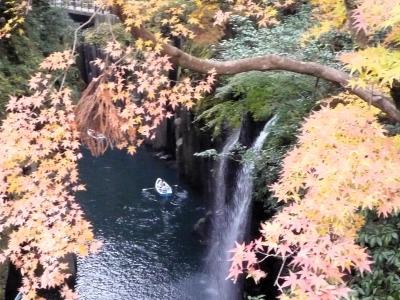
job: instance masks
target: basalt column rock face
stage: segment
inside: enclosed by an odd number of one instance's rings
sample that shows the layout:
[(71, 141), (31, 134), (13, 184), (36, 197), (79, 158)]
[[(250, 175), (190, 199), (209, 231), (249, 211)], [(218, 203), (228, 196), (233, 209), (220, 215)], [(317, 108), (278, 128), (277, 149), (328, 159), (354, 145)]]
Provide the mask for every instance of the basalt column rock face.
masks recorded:
[[(243, 116), (241, 124), (239, 137), (238, 142), (241, 146), (248, 148), (250, 147), (263, 128), (266, 122), (257, 122), (253, 120), (252, 115), (248, 113)], [(229, 195), (233, 195), (235, 191), (235, 187), (237, 178), (236, 179), (237, 172), (241, 165), (239, 162), (241, 158), (239, 153), (236, 158), (237, 159), (229, 160), (227, 170), (226, 185), (227, 189), (226, 194)], [(227, 197), (226, 201), (229, 202), (233, 197)]]
[[(201, 126), (197, 123), (193, 123), (194, 117), (193, 113), (185, 109), (180, 109), (175, 113), (174, 127), (176, 147), (176, 161), (179, 174), (198, 190), (211, 192), (212, 188), (212, 182), (214, 162), (212, 159), (202, 158), (194, 156), (194, 153), (213, 148), (220, 148), (221, 141), (225, 140), (221, 137), (215, 141), (211, 141), (211, 134), (200, 130)], [(255, 122), (249, 114), (243, 116), (239, 139), (239, 144), (249, 148), (264, 126), (265, 122)], [(232, 194), (234, 190), (231, 190), (235, 183), (235, 175), (240, 164), (234, 160), (229, 161), (227, 180), (227, 194)], [(173, 137), (167, 135), (167, 140), (171, 140)], [(164, 133), (167, 131), (164, 128)]]
[(79, 48), (80, 55), (79, 68), (81, 72), (81, 75), (86, 84), (91, 83), (92, 79), (98, 77), (100, 73), (99, 69), (93, 63), (94, 59), (100, 58), (104, 59), (105, 57), (104, 52), (98, 46), (90, 44), (82, 43)]
[(210, 135), (202, 132), (197, 124), (193, 123), (194, 118), (193, 113), (185, 109), (181, 109), (177, 111), (174, 123), (175, 127), (176, 157), (177, 166), (179, 175), (189, 182), (193, 187), (202, 191), (210, 191), (210, 185), (211, 183), (209, 179), (212, 175), (213, 162), (211, 159), (196, 157), (194, 153), (203, 151), (207, 149), (213, 148), (213, 143), (211, 142)]
[(173, 148), (173, 151), (167, 151), (168, 139), (172, 138), (174, 143), (174, 136), (170, 136), (168, 130), (168, 124), (169, 120), (165, 119), (161, 123), (158, 127), (155, 132), (155, 138), (151, 140), (146, 141), (146, 144), (150, 146), (153, 150), (158, 151), (162, 151), (166, 154), (172, 155), (175, 152)]
[(242, 120), (240, 134), (239, 139), (239, 143), (244, 146), (247, 147), (251, 147), (252, 144), (263, 128), (265, 124), (265, 122), (258, 122), (254, 121), (250, 113), (248, 113), (244, 115)]
[(146, 145), (151, 147), (152, 150), (162, 153), (164, 157), (168, 157), (168, 160), (175, 159), (176, 152), (175, 129), (175, 122), (173, 117), (169, 119), (164, 119), (159, 126), (155, 129), (155, 138), (146, 140), (145, 143)]

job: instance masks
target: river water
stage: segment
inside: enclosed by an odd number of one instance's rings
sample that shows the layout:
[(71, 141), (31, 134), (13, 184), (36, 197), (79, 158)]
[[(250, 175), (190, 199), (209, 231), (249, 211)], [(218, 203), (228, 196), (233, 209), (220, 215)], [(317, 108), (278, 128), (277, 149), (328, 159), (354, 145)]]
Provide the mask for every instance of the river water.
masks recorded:
[[(119, 151), (113, 150), (96, 159), (86, 152), (80, 164), (81, 176), (86, 185), (87, 191), (79, 195), (80, 202), (88, 218), (92, 222), (96, 236), (105, 243), (99, 253), (83, 259), (78, 260), (77, 290), (83, 300), (154, 300), (158, 299), (203, 300), (209, 298), (203, 292), (206, 288), (200, 272), (203, 264), (204, 250), (192, 233), (194, 223), (204, 215), (204, 202), (183, 183), (179, 181), (175, 171), (143, 149), (133, 157)], [(171, 184), (179, 184), (177, 195), (171, 200), (163, 199), (152, 191), (142, 192), (143, 188), (152, 187), (157, 177), (163, 178)]]

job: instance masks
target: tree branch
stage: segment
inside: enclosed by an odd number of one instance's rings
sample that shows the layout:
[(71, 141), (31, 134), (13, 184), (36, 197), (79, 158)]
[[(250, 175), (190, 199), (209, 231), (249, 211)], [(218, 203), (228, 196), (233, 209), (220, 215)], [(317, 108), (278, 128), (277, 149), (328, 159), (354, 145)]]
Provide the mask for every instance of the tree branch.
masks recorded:
[[(386, 113), (390, 119), (400, 122), (400, 112), (396, 107), (391, 98), (372, 88), (362, 89), (364, 88), (350, 88), (348, 84), (351, 77), (345, 72), (313, 62), (305, 62), (277, 55), (267, 55), (258, 57), (225, 61), (219, 61), (207, 59), (201, 59), (193, 56), (169, 44), (165, 44), (163, 48), (163, 53), (171, 57), (171, 60), (182, 67), (201, 73), (206, 73), (214, 69), (218, 75), (229, 75), (252, 71), (286, 71), (318, 77), (337, 84)], [(154, 35), (149, 31), (144, 28), (136, 29), (132, 29), (132, 34), (137, 38), (148, 40), (156, 41)]]

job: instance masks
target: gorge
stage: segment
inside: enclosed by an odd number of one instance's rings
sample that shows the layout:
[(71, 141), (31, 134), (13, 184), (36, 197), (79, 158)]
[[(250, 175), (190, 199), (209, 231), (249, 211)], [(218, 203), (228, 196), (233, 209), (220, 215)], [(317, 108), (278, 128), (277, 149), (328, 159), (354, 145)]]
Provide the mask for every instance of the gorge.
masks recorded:
[[(6, 0), (0, 2), (0, 202), (0, 300), (74, 300), (78, 298), (92, 300), (124, 299), (143, 300), (264, 300), (268, 299), (341, 300), (400, 300), (400, 170), (399, 88), (400, 84), (400, 2), (388, 0), (261, 1), (255, 0), (210, 1), (192, 0), (97, 0)], [(175, 188), (170, 198), (162, 197), (153, 190), (156, 178), (162, 178)]]

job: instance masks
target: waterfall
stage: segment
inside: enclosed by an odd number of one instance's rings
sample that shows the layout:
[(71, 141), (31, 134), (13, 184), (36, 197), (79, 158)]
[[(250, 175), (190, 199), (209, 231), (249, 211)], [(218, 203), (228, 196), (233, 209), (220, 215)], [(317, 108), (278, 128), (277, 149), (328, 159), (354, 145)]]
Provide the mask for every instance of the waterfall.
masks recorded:
[[(232, 198), (226, 201), (226, 183), (225, 179), (227, 171), (228, 157), (224, 156), (219, 162), (217, 174), (215, 178), (215, 203), (214, 207), (217, 208), (214, 212), (213, 229), (211, 239), (211, 246), (207, 261), (207, 272), (210, 278), (209, 287), (210, 299), (217, 300), (235, 300), (239, 299), (239, 286), (226, 279), (230, 265), (229, 259), (231, 254), (228, 251), (234, 247), (235, 241), (241, 242), (244, 240), (247, 230), (247, 222), (252, 195), (253, 183), (252, 172), (254, 168), (254, 162), (247, 162), (242, 165), (239, 170), (237, 176), (236, 184)], [(274, 116), (266, 124), (264, 128), (251, 147), (251, 151), (255, 153), (261, 150), (263, 144), (270, 132), (278, 117)], [(233, 148), (238, 139), (239, 134), (235, 132), (228, 139), (221, 153), (226, 154)]]
[(229, 136), (220, 154), (221, 158), (218, 164), (216, 176), (214, 184), (214, 191), (216, 192), (214, 198), (214, 211), (217, 216), (221, 215), (225, 206), (227, 188), (226, 183), (227, 168), (229, 160), (229, 154), (233, 149), (238, 141), (240, 132), (238, 129)]

